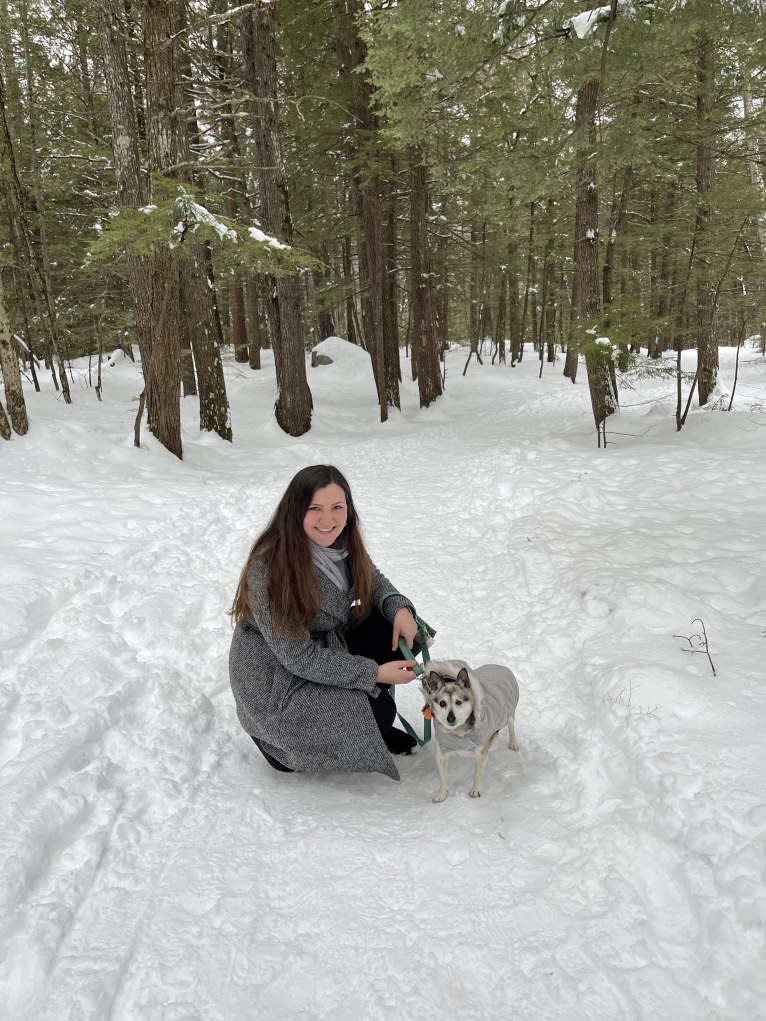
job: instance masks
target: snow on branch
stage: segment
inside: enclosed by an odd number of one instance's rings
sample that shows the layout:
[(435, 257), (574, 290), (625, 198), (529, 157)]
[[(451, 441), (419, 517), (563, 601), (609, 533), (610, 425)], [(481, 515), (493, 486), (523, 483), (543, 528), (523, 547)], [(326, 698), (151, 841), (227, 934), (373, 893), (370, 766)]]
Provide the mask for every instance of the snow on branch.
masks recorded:
[[(565, 21), (562, 27), (564, 32), (570, 36), (572, 32), (580, 39), (585, 39), (597, 25), (609, 22), (612, 15), (612, 5), (608, 4), (588, 10)], [(645, 0), (616, 0), (615, 11), (627, 16), (634, 16), (638, 7), (646, 8), (654, 6), (653, 2)]]
[[(175, 200), (176, 204), (182, 215), (182, 220), (175, 226), (174, 233), (178, 239), (183, 240), (188, 230), (194, 231), (197, 225), (203, 225), (213, 230), (221, 241), (236, 243), (242, 240), (237, 230), (194, 199), (183, 187)], [(275, 237), (267, 234), (258, 228), (252, 225), (247, 228), (248, 237), (252, 240), (280, 250), (289, 250), (289, 246), (280, 241)]]

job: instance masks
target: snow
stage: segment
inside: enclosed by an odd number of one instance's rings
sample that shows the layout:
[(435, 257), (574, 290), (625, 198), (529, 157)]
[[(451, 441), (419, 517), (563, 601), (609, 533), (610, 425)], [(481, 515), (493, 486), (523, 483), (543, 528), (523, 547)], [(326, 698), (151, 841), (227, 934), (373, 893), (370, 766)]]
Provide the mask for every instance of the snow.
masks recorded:
[(200, 223), (209, 226), (217, 233), (220, 240), (238, 242), (239, 237), (235, 229), (226, 226), (218, 217), (205, 207), (194, 201), (189, 194), (183, 190), (176, 200), (176, 204), (182, 213), (183, 219), (176, 228), (176, 233), (184, 234), (189, 222), (196, 224)]
[[(472, 363), (463, 377), (466, 348), (448, 352), (445, 396), (423, 411), (405, 366), (401, 410), (380, 425), (368, 356), (335, 338), (320, 346), (334, 361), (308, 370), (316, 410), (307, 436), (288, 438), (274, 422), (275, 379), (268, 351), (260, 373), (226, 362), (235, 443), (198, 431), (196, 400), (183, 400), (184, 462), (166, 453), (144, 429), (140, 450), (131, 445), (140, 369), (118, 354), (104, 368), (102, 403), (87, 386), (87, 363), (73, 365), (71, 407), (50, 389), (26, 389), (31, 433), (0, 445), (0, 1018), (22, 1021), (201, 1021), (430, 1018), (469, 1021), (755, 1021), (766, 1018), (766, 684), (766, 458), (766, 363), (754, 347), (742, 352), (733, 412), (692, 409), (680, 435), (674, 428), (675, 381), (657, 376), (622, 380), (623, 411), (609, 422), (607, 449), (598, 450), (584, 374), (575, 386), (529, 351), (519, 367)], [(501, 739), (490, 757), (481, 799), (469, 799), (469, 763), (452, 763), (448, 801), (431, 804), (438, 783), (430, 744), (400, 761), (401, 783), (376, 775), (289, 775), (272, 771), (238, 726), (228, 685), (229, 605), (246, 552), (295, 470), (324, 461), (348, 474), (373, 557), (438, 631), (432, 656), (509, 664), (521, 681), (517, 753)], [(419, 727), (421, 698), (415, 683), (397, 695), (404, 715)], [(721, 394), (732, 391), (735, 351), (723, 349)], [(716, 672), (691, 648), (703, 622)]]
[[(585, 11), (565, 21), (565, 27), (571, 28), (579, 39), (585, 39), (597, 24), (608, 20), (611, 14), (611, 4)], [(618, 9), (627, 10), (632, 13), (633, 9), (632, 1), (627, 3), (618, 3)]]

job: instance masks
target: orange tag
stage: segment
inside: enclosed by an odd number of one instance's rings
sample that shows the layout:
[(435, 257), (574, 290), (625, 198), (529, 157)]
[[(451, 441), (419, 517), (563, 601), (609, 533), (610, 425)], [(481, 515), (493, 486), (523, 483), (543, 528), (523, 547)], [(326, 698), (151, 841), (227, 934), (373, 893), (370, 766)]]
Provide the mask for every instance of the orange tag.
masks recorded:
[(425, 705), (422, 710), (423, 715), (426, 720), (432, 720), (432, 714), (430, 705)]

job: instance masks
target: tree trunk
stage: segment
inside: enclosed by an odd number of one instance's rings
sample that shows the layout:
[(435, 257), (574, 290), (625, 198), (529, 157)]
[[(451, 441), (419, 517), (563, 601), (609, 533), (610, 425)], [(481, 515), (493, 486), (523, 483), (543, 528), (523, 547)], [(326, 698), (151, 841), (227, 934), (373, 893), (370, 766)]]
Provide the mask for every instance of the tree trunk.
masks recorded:
[(363, 68), (367, 50), (358, 30), (358, 18), (363, 8), (360, 0), (337, 0), (336, 11), (338, 22), (337, 48), (340, 71), (351, 93), (351, 111), (354, 128), (354, 153), (351, 182), (355, 208), (360, 221), (358, 255), (360, 279), (362, 287), (362, 320), (366, 348), (370, 354), (378, 397), (381, 423), (387, 420), (389, 403), (399, 407), (398, 376), (387, 371), (386, 356), (391, 347), (386, 344), (386, 326), (390, 312), (389, 276), (391, 267), (387, 263), (386, 256), (389, 250), (386, 244), (387, 225), (384, 212), (383, 185), (380, 175), (370, 169), (379, 163), (370, 149), (374, 147), (378, 123), (372, 109), (370, 84)]
[[(316, 312), (316, 323), (317, 339), (320, 341), (337, 334), (337, 330), (333, 316), (332, 308), (326, 307), (322, 301), (322, 307)], [(332, 273), (329, 263), (329, 255), (325, 244), (321, 256), (321, 261), (324, 268), (313, 271), (311, 278), (314, 294), (325, 286), (330, 286), (332, 282)]]
[(9, 420), (1, 400), (0, 403), (0, 438), (7, 441), (11, 439), (12, 433)]
[(346, 328), (346, 339), (353, 344), (357, 344), (356, 317), (356, 308), (352, 282), (354, 278), (353, 270), (351, 240), (348, 235), (344, 235), (342, 243), (343, 276), (348, 283), (348, 290), (345, 302)]
[(624, 168), (622, 190), (614, 195), (610, 221), (610, 228), (606, 246), (606, 252), (602, 274), (602, 292), (604, 308), (608, 313), (608, 306), (613, 302), (613, 290), (614, 264), (618, 238), (622, 238), (627, 219), (628, 201), (631, 193), (633, 181), (633, 167), (629, 165)]
[[(178, 263), (167, 245), (158, 245), (151, 261), (150, 308), (156, 327), (149, 370), (146, 376), (146, 393), (150, 399), (147, 403), (149, 427), (154, 436), (172, 453), (180, 459), (182, 455), (180, 420), (180, 331), (178, 325), (180, 318), (180, 286), (178, 278)], [(147, 86), (147, 97), (151, 92)]]
[(38, 252), (37, 237), (42, 237), (43, 225), (38, 220), (38, 229), (34, 231), (29, 221), (25, 191), (20, 179), (16, 162), (16, 148), (7, 118), (6, 107), (5, 82), (0, 68), (0, 145), (0, 149), (5, 148), (6, 171), (8, 184), (6, 194), (9, 213), (9, 225), (15, 251), (20, 264), (24, 269), (37, 312), (45, 330), (46, 351), (56, 389), (60, 388), (66, 403), (72, 403), (58, 331), (54, 303), (50, 293), (46, 268)]
[[(247, 207), (247, 187), (241, 171), (242, 161), (236, 125), (236, 110), (229, 84), (232, 78), (233, 63), (232, 48), (232, 33), (223, 22), (218, 28), (215, 45), (210, 47), (216, 64), (217, 78), (221, 85), (217, 104), (220, 109), (219, 124), (222, 156), (230, 161), (232, 167), (223, 199), (223, 211), (226, 218), (236, 221), (242, 209), (248, 216), (250, 211)], [(250, 343), (248, 331), (246, 286), (248, 277), (242, 269), (234, 268), (227, 290), (229, 320), (235, 361), (246, 365), (250, 360)], [(223, 3), (217, 3), (215, 13), (223, 13)]]
[[(200, 430), (215, 432), (226, 441), (232, 440), (229, 408), (220, 350), (221, 334), (208, 243), (185, 240), (178, 250), (180, 265), (180, 297), (182, 333), (186, 340), (183, 350), (191, 349), (196, 377), (196, 391), (198, 395)], [(169, 59), (177, 86), (177, 104), (182, 118), (178, 129), (170, 137), (179, 148), (170, 153), (171, 162), (167, 170), (183, 184), (194, 185), (194, 175), (192, 171), (192, 145), (198, 142), (199, 134), (194, 99), (186, 84), (192, 80), (191, 63), (184, 48), (174, 42)], [(183, 38), (186, 27), (186, 10), (184, 4), (171, 5), (171, 13), (175, 13), (174, 31)]]
[[(758, 141), (753, 123), (753, 101), (751, 89), (748, 87), (743, 90), (742, 101), (744, 120), (744, 129), (745, 149), (750, 179), (762, 209), (766, 204), (766, 182), (761, 147)], [(757, 228), (761, 251), (761, 259), (766, 259), (766, 218), (762, 212), (757, 221)]]
[[(440, 358), (444, 367), (445, 354), (449, 348), (450, 314), (449, 289), (445, 287), (440, 287), (436, 294), (437, 307), (437, 332)], [(450, 243), (447, 231), (437, 231), (433, 250), (434, 266), (438, 280), (443, 281), (449, 279), (449, 253)], [(445, 217), (449, 201), (448, 195), (442, 195), (440, 205)]]
[(497, 304), (497, 314), (495, 319), (494, 342), (498, 360), (498, 364), (506, 364), (506, 325), (508, 282), (508, 271), (501, 269), (499, 282)]
[[(107, 96), (112, 130), (112, 146), (117, 187), (117, 203), (122, 206), (139, 207), (145, 203), (145, 190), (142, 179), (139, 145), (138, 125), (130, 82), (127, 48), (125, 42), (126, 31), (121, 0), (99, 0), (98, 20)], [(150, 290), (150, 261), (146, 256), (129, 255), (127, 259), (128, 284), (132, 299), (144, 377), (151, 363), (152, 349), (152, 327), (149, 298)]]
[[(287, 187), (281, 154), (278, 124), (276, 42), (273, 4), (261, 0), (241, 16), (241, 33), (245, 78), (252, 95), (253, 132), (257, 156), (263, 230), (288, 245), (293, 242)], [(306, 363), (303, 331), (301, 294), (297, 276), (293, 274), (269, 280), (270, 304), (269, 320), (274, 352), (278, 392), (275, 410), (277, 423), (288, 435), (299, 436), (310, 430), (312, 399), (306, 376)]]
[[(166, 242), (157, 242), (151, 257), (150, 307), (153, 334), (151, 361), (146, 379), (146, 386), (149, 429), (166, 448), (180, 458), (182, 454), (180, 422), (180, 283), (176, 258)], [(180, 149), (179, 133), (182, 129), (177, 116), (172, 39), (172, 13), (168, 0), (143, 0), (142, 16), (146, 83), (146, 106), (149, 165), (151, 173), (158, 174), (173, 165), (173, 157)]]
[(248, 347), (249, 361), (249, 367), (254, 370), (261, 370), (261, 349), (266, 346), (264, 342), (265, 331), (262, 319), (261, 310), (262, 301), (260, 296), (261, 286), (261, 277), (252, 277), (247, 280), (245, 287), (245, 293), (249, 341)]
[(13, 430), (19, 435), (25, 435), (28, 430), (28, 420), (17, 354), (16, 353), (8, 316), (5, 305), (2, 282), (0, 277), (0, 368), (2, 372), (7, 410)]
[(383, 339), (385, 354), (386, 390), (386, 401), (388, 406), (400, 408), (400, 388), (401, 372), (399, 342), (396, 270), (397, 260), (397, 204), (393, 188), (384, 196), (383, 253), (384, 272), (382, 282), (382, 297)]
[[(628, 202), (632, 187), (633, 173), (632, 165), (624, 168), (622, 189), (613, 196), (610, 224), (602, 273), (602, 297), (604, 313), (604, 322), (607, 334), (611, 331), (610, 307), (613, 302), (615, 255), (618, 251), (617, 243), (618, 238), (622, 241), (626, 230)], [(620, 351), (618, 364), (621, 371), (626, 371), (628, 367), (628, 342), (621, 340), (619, 345)]]
[(411, 296), (412, 304), (413, 354), (421, 407), (427, 407), (442, 394), (438, 341), (435, 318), (435, 299), (427, 227), (428, 194), (427, 181), (427, 169), (419, 152), (412, 150), (411, 179)]
[(231, 330), (235, 361), (239, 363), (249, 363), (249, 342), (247, 326), (245, 291), (242, 275), (239, 271), (235, 271), (229, 286), (229, 314), (231, 325)]
[(200, 429), (215, 432), (223, 439), (230, 441), (232, 436), (229, 414), (229, 408), (217, 335), (212, 285), (208, 283), (206, 247), (202, 244), (192, 243), (187, 245), (180, 262), (181, 300), (181, 315), (188, 325), (187, 335), (190, 339), (196, 373), (199, 402)]
[[(42, 176), (38, 158), (37, 127), (39, 120), (37, 108), (36, 77), (32, 66), (27, 3), (21, 5), (27, 101), (27, 115), (30, 135), (28, 148), (31, 167), (31, 178), (34, 201), (36, 243), (32, 246), (35, 252), (34, 262), (38, 269), (37, 273), (44, 305), (44, 314), (47, 320), (53, 352), (58, 364), (58, 377), (65, 403), (72, 403), (64, 362), (64, 350), (58, 324), (56, 305), (53, 294)], [(26, 221), (26, 204), (23, 207)]]
[(714, 129), (710, 122), (714, 106), (714, 42), (709, 33), (703, 29), (697, 39), (697, 123), (698, 131), (696, 184), (697, 196), (696, 239), (696, 314), (698, 369), (698, 389), (700, 406), (705, 406), (717, 384), (718, 370), (718, 351), (713, 328), (716, 300), (714, 282), (711, 277), (709, 252), (707, 252), (713, 217), (712, 193), (715, 177), (716, 162)]
[(598, 197), (596, 183), (596, 166), (592, 153), (596, 138), (595, 126), (600, 81), (592, 78), (578, 90), (575, 112), (575, 123), (580, 148), (576, 177), (573, 310), (578, 341), (588, 335), (585, 357), (594, 420), (600, 443), (605, 436), (605, 420), (617, 410), (617, 398), (614, 381), (611, 347), (607, 344), (595, 344), (593, 332), (598, 326), (599, 310), (598, 255)]

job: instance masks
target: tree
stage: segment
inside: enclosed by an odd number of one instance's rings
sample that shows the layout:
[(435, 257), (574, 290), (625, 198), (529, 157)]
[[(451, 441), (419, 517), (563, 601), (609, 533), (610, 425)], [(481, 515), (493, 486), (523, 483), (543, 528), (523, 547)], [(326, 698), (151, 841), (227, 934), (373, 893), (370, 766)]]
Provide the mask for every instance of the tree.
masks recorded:
[[(209, 246), (203, 241), (195, 240), (196, 224), (185, 219), (182, 230), (183, 244), (176, 249), (180, 262), (182, 331), (185, 342), (183, 350), (191, 349), (199, 399), (200, 429), (214, 431), (222, 438), (230, 441), (232, 437), (229, 407), (219, 346), (219, 324)], [(176, 4), (176, 31), (172, 48), (174, 81), (186, 83), (185, 87), (177, 84), (177, 105), (181, 118), (180, 130), (171, 132), (170, 139), (177, 148), (169, 154), (170, 164), (166, 171), (190, 190), (195, 182), (190, 138), (199, 136), (194, 100), (189, 87), (191, 73), (187, 50), (179, 42), (186, 37), (185, 6)], [(179, 208), (183, 211), (187, 189), (183, 188)]]
[(696, 315), (698, 366), (697, 370), (699, 399), (701, 405), (706, 404), (717, 383), (718, 365), (718, 349), (713, 329), (713, 322), (716, 309), (716, 297), (711, 271), (711, 262), (708, 251), (713, 218), (712, 195), (716, 173), (715, 135), (709, 124), (715, 103), (714, 87), (715, 71), (715, 56), (713, 38), (707, 25), (703, 24), (696, 36), (697, 74), (697, 88), (696, 105), (698, 128), (695, 181), (698, 201), (695, 228), (696, 274)]
[[(97, 336), (117, 346), (133, 333), (124, 295), (131, 295), (145, 369), (165, 294), (151, 268), (163, 244), (172, 248), (182, 324), (209, 323), (216, 355), (219, 309), (238, 356), (257, 364), (261, 323), (274, 332), (281, 421), (293, 392), (300, 406), (298, 429), (310, 423), (310, 396), (305, 378), (305, 344), (336, 329), (370, 349), (382, 412), (396, 404), (399, 376), (398, 331), (412, 339), (413, 372), (424, 386), (435, 362), (420, 357), (434, 338), (437, 352), (454, 340), (492, 338), (498, 357), (510, 334), (513, 364), (530, 340), (551, 360), (564, 332), (571, 333), (566, 370), (574, 380), (579, 355), (598, 356), (644, 343), (652, 354), (698, 347), (702, 372), (720, 344), (760, 327), (766, 278), (763, 238), (763, 179), (758, 169), (765, 136), (757, 6), (752, 0), (691, 0), (684, 4), (530, 4), (523, 0), (407, 0), (336, 0), (323, 6), (294, 0), (233, 6), (225, 0), (175, 0), (170, 6), (173, 94), (165, 112), (181, 126), (164, 161), (156, 156), (146, 113), (147, 65), (141, 38), (142, 2), (117, 0), (0, 0), (0, 72), (5, 79), (0, 245), (14, 263), (4, 268), (6, 306), (26, 345), (46, 354), (57, 381), (67, 358), (97, 349)], [(261, 24), (279, 53), (254, 86), (253, 51)], [(256, 219), (282, 245), (268, 258), (242, 243)], [(93, 53), (93, 29), (107, 14), (115, 38), (103, 44), (104, 60)], [(596, 381), (607, 395), (614, 366), (590, 359)], [(53, 300), (60, 358), (52, 349), (48, 293)], [(599, 82), (594, 117), (587, 116), (589, 82)], [(181, 286), (188, 272), (196, 281), (187, 300)], [(115, 237), (108, 262), (99, 256), (109, 235)], [(190, 332), (181, 332), (183, 349), (194, 347)], [(199, 372), (205, 356), (187, 359)], [(278, 322), (293, 317), (284, 337)]]
[[(178, 261), (170, 247), (169, 241), (155, 241), (149, 260), (150, 270), (148, 299), (152, 332), (151, 361), (144, 368), (149, 426), (152, 432), (170, 452), (181, 458), (180, 399), (181, 305)], [(182, 129), (178, 123), (172, 41), (173, 27), (171, 4), (166, 0), (142, 0), (143, 45), (146, 85), (146, 118), (151, 199), (156, 193), (162, 171), (171, 166), (173, 156), (182, 147), (177, 135)]]
[(411, 162), (410, 180), (411, 238), (411, 278), (413, 366), (418, 382), (420, 407), (427, 407), (442, 394), (436, 314), (436, 303), (433, 282), (431, 249), (428, 238), (427, 225), (430, 200), (428, 190), (427, 169), (416, 147), (413, 147), (410, 158)]
[[(271, 235), (290, 247), (293, 241), (293, 231), (279, 137), (277, 74), (274, 6), (266, 0), (262, 0), (241, 15), (241, 36), (244, 80), (250, 92), (250, 106), (258, 165), (258, 176), (263, 227)], [(269, 283), (270, 293), (269, 322), (274, 352), (278, 392), (275, 410), (278, 424), (288, 434), (298, 437), (310, 429), (312, 400), (306, 376), (306, 364), (303, 334), (301, 294), (296, 274), (271, 276)]]
[[(145, 188), (139, 148), (139, 130), (132, 90), (126, 43), (127, 27), (124, 17), (124, 6), (120, 0), (99, 0), (98, 13), (98, 24), (111, 126), (112, 148), (117, 189), (116, 197), (118, 206), (140, 208), (145, 202)], [(142, 363), (146, 367), (151, 366), (153, 337), (149, 297), (151, 289), (151, 260), (144, 255), (128, 253), (127, 258), (127, 271), (129, 287), (132, 298)], [(153, 408), (150, 414), (153, 420)]]
[(380, 421), (387, 421), (389, 406), (399, 407), (399, 355), (396, 330), (395, 303), (392, 299), (394, 274), (392, 225), (393, 219), (386, 216), (387, 198), (392, 189), (384, 186), (380, 171), (383, 159), (378, 119), (372, 108), (372, 83), (364, 66), (366, 47), (359, 31), (359, 22), (363, 9), (360, 0), (336, 0), (340, 68), (348, 87), (353, 126), (352, 189), (359, 221), (359, 269), (363, 298), (362, 322), (366, 348), (370, 352), (380, 408)]
[(584, 136), (580, 142), (581, 156), (578, 164), (575, 205), (574, 295), (573, 308), (578, 324), (591, 334), (588, 341), (579, 345), (584, 348), (593, 415), (600, 446), (602, 438), (606, 443), (605, 426), (606, 418), (618, 409), (614, 380), (610, 338), (592, 337), (593, 332), (598, 330), (600, 314), (598, 268), (598, 198), (595, 161), (590, 157), (589, 151), (595, 142), (595, 125), (600, 81), (591, 78), (579, 89), (576, 102), (575, 123)]
[[(22, 184), (16, 156), (16, 148), (9, 125), (4, 77), (0, 70), (0, 152), (4, 158), (0, 169), (0, 186), (4, 192), (12, 241), (18, 262), (23, 268), (37, 311), (45, 330), (47, 354), (56, 388), (60, 388), (66, 404), (72, 403), (65, 367), (56, 314), (56, 307), (51, 290), (50, 263), (47, 254), (47, 245), (39, 180), (39, 172), (35, 163), (33, 175), (37, 192), (36, 200), (30, 203), (27, 190)], [(30, 112), (34, 114), (33, 84), (31, 74), (27, 84), (27, 91), (30, 98)], [(37, 231), (31, 224), (30, 204), (37, 208)]]
[(5, 440), (10, 439), (10, 429), (8, 425), (8, 417), (13, 430), (19, 435), (25, 435), (28, 430), (28, 420), (17, 356), (5, 304), (2, 281), (0, 276), (0, 368), (3, 378), (7, 414), (0, 403), (0, 434)]

